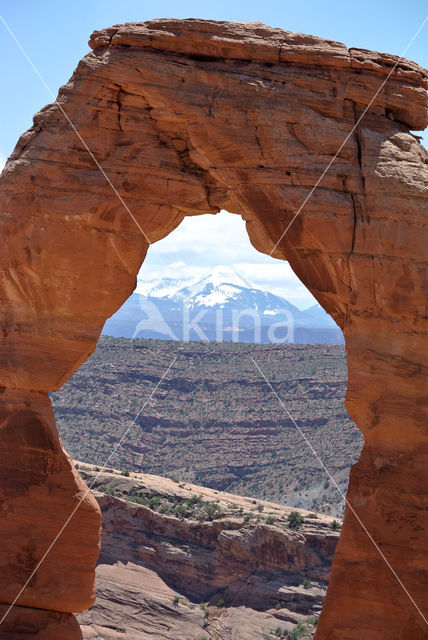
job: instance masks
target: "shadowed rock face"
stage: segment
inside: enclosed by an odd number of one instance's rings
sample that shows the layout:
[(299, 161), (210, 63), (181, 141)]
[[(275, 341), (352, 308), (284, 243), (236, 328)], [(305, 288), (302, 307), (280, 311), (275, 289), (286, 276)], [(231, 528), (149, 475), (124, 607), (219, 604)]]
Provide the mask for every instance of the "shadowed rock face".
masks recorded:
[[(75, 616), (69, 613), (63, 613), (55, 611), (48, 611), (38, 608), (15, 606), (10, 612), (2, 625), (1, 634), (2, 640), (26, 640), (30, 638), (37, 640), (83, 640), (83, 636)], [(8, 607), (5, 605), (0, 605), (0, 616), (3, 617), (6, 612)]]
[[(59, 521), (83, 489), (60, 446), (46, 393), (61, 386), (93, 350), (105, 319), (115, 312), (132, 291), (149, 243), (166, 236), (185, 216), (224, 210), (243, 215), (252, 244), (260, 251), (288, 260), (298, 276), (344, 331), (349, 371), (347, 410), (366, 438), (362, 455), (351, 476), (348, 500), (418, 606), (422, 609), (424, 538), (423, 492), (426, 485), (427, 440), (424, 431), (423, 381), (425, 362), (424, 286), (426, 241), (421, 218), (426, 207), (427, 153), (410, 131), (426, 127), (426, 72), (412, 62), (300, 34), (293, 34), (261, 25), (193, 20), (162, 20), (114, 27), (92, 34), (91, 51), (79, 64), (70, 82), (60, 89), (58, 101), (103, 168), (104, 176), (56, 104), (48, 106), (35, 116), (33, 127), (21, 137), (0, 178), (1, 236), (4, 240), (0, 286), (2, 330), (0, 384), (5, 387), (1, 450), (8, 464), (25, 469), (25, 489), (12, 473), (2, 482), (1, 498), (7, 517), (1, 519), (1, 575), (14, 577), (0, 588), (0, 601), (9, 602), (15, 597), (15, 578), (29, 574), (58, 523), (44, 512), (52, 506)], [(348, 508), (316, 638), (422, 638), (426, 623)], [(69, 523), (66, 537), (56, 545), (19, 600), (19, 604), (66, 612), (81, 609), (91, 604), (100, 512), (89, 497), (80, 515)], [(33, 495), (41, 506), (21, 528), (17, 511), (34, 506)], [(342, 143), (380, 86), (380, 92), (356, 130)], [(283, 238), (290, 221), (305, 201), (304, 209)], [(318, 184), (319, 178), (338, 150), (337, 158)], [(86, 568), (76, 577), (75, 558)], [(34, 447), (37, 451), (39, 470), (31, 461)], [(11, 538), (17, 527), (23, 537)], [(17, 481), (23, 494), (15, 497)]]

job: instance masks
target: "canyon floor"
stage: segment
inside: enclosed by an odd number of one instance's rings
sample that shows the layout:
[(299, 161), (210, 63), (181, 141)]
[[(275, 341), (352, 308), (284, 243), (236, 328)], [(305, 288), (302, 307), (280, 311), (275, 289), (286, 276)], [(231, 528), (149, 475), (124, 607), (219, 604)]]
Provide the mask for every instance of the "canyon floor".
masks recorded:
[[(346, 491), (350, 467), (357, 461), (362, 445), (361, 433), (347, 415), (344, 405), (347, 376), (344, 347), (340, 345), (259, 345), (236, 343), (181, 342), (101, 337), (95, 352), (57, 393), (51, 395), (59, 430), (66, 449), (73, 458), (102, 465), (127, 429), (132, 427), (109, 463), (118, 468), (170, 477), (220, 490), (320, 512), (339, 517), (343, 515), (343, 500), (302, 437), (302, 432), (317, 451), (342, 491)], [(149, 401), (147, 399), (175, 357), (176, 361)], [(276, 396), (256, 368), (253, 359), (273, 386)], [(284, 405), (294, 418), (296, 425), (285, 412)]]
[(196, 485), (147, 474), (137, 474), (102, 468), (78, 462), (79, 472), (93, 490), (102, 510), (103, 518), (102, 546), (97, 571), (97, 600), (92, 608), (78, 616), (85, 640), (110, 640), (127, 637), (136, 640), (268, 640), (274, 638), (312, 638), (325, 594), (331, 563), (341, 527), (340, 521), (330, 517), (247, 497), (238, 496)]

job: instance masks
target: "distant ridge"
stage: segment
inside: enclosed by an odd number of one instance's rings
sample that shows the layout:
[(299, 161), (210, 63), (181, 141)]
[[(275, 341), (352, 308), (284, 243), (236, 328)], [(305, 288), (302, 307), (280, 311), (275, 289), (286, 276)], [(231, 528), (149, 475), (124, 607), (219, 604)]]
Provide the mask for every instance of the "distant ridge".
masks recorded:
[(166, 278), (139, 283), (138, 292), (133, 294), (116, 314), (106, 322), (102, 334), (114, 337), (220, 341), (230, 340), (251, 343), (312, 343), (343, 344), (342, 333), (329, 315), (317, 304), (302, 311), (285, 299), (255, 286), (230, 267), (219, 266), (197, 279), (182, 279)]

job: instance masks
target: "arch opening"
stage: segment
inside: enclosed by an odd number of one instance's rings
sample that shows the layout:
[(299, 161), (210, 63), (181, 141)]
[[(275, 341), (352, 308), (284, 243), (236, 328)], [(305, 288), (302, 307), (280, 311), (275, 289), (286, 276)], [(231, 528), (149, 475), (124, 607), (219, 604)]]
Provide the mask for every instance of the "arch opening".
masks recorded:
[[(266, 627), (293, 630), (298, 622), (307, 633), (312, 632), (321, 607), (344, 507), (343, 500), (253, 363), (255, 359), (301, 429), (323, 459), (342, 492), (346, 493), (350, 465), (356, 462), (362, 445), (360, 433), (348, 418), (343, 403), (346, 387), (346, 360), (343, 346), (313, 344), (337, 334), (304, 323), (306, 315), (290, 302), (310, 309), (309, 321), (313, 320), (315, 300), (297, 279), (286, 262), (263, 256), (251, 246), (241, 217), (223, 212), (186, 218), (168, 236), (149, 248), (134, 293), (105, 325), (95, 353), (52, 398), (58, 427), (67, 452), (78, 462), (79, 473), (96, 490), (105, 525), (97, 571), (98, 599), (90, 612), (78, 618), (87, 625), (104, 625), (102, 613), (112, 590), (122, 590), (123, 564), (132, 563), (141, 581), (133, 596), (151, 601), (155, 596), (145, 585), (148, 571), (191, 603), (207, 602), (209, 629), (215, 628), (218, 610), (214, 606), (219, 591), (226, 606), (218, 611), (236, 628), (246, 624), (240, 617), (242, 606), (253, 617), (253, 636), (264, 633)], [(221, 548), (220, 540), (230, 532), (229, 517), (235, 519), (236, 535), (249, 535), (252, 559), (242, 563), (232, 549)], [(288, 516), (293, 508), (301, 509), (305, 525), (298, 530), (304, 542), (300, 558), (287, 538)], [(158, 525), (138, 519), (138, 527), (121, 511), (119, 499), (150, 508)], [(179, 528), (189, 525), (202, 536), (208, 525), (221, 535), (210, 537), (211, 554)], [(141, 414), (143, 397), (164, 374), (166, 366), (178, 355), (167, 377)], [(185, 569), (172, 558), (192, 542)], [(148, 547), (157, 549), (157, 563), (144, 550)], [(324, 544), (323, 553), (316, 555), (307, 548)], [(204, 556), (205, 571), (192, 574)], [(123, 608), (123, 626), (134, 624)], [(159, 531), (167, 525), (172, 544)], [(236, 563), (232, 576), (225, 571), (229, 563)], [(120, 440), (122, 444), (109, 459), (111, 451)], [(308, 543), (306, 525), (311, 529), (312, 541)], [(165, 549), (170, 548), (171, 559), (164, 559)], [(267, 555), (260, 545), (273, 547)], [(315, 305), (322, 324), (327, 322)], [(183, 524), (173, 528), (176, 516)], [(137, 542), (139, 553), (129, 549)], [(253, 589), (244, 587), (250, 580)], [(284, 615), (290, 618), (285, 628)]]
[[(251, 346), (257, 344), (276, 346), (258, 351), (264, 362), (275, 361), (274, 385), (281, 388), (290, 411), (300, 423), (316, 433), (317, 449), (334, 464), (330, 471), (346, 493), (349, 469), (357, 459), (362, 445), (359, 432), (348, 418), (343, 404), (346, 387), (346, 361), (343, 347), (329, 347), (340, 342), (341, 334), (292, 272), (288, 264), (262, 255), (251, 246), (241, 219), (225, 212), (214, 215), (189, 218), (165, 239), (151, 247), (140, 271), (136, 291), (103, 327), (104, 338), (96, 360), (92, 360), (55, 395), (54, 404), (59, 428), (67, 450), (75, 459), (103, 466), (109, 450), (99, 444), (111, 441), (111, 432), (120, 435), (123, 415), (137, 414), (141, 391), (157, 373), (161, 379), (165, 354), (185, 353), (200, 360), (202, 383), (196, 370), (188, 377), (183, 362), (174, 373), (181, 382), (176, 384), (177, 397), (169, 404), (162, 400), (159, 416), (155, 405), (153, 415), (142, 415), (137, 427), (111, 461), (117, 468), (168, 476), (214, 488), (343, 517), (344, 502), (302, 439), (299, 445), (300, 468), (276, 469), (277, 481), (273, 484), (269, 466), (295, 456), (294, 448), (301, 437), (274, 396), (264, 398), (265, 382), (253, 365)], [(224, 375), (229, 381), (246, 377), (258, 383), (267, 407), (260, 415), (254, 416), (250, 397), (242, 397), (242, 383), (229, 393), (221, 381)], [(126, 342), (107, 340), (108, 336), (117, 338), (167, 340), (171, 343), (159, 348), (158, 365), (151, 367), (142, 355), (157, 359), (157, 343), (149, 343), (132, 353)], [(234, 444), (209, 463), (210, 441), (227, 439), (229, 427)], [(241, 452), (246, 451), (246, 438), (253, 443), (241, 473)], [(203, 417), (198, 418), (205, 396), (214, 397)], [(230, 357), (235, 363), (222, 371), (221, 361)], [(256, 457), (265, 448), (265, 462), (259, 465)], [(278, 350), (277, 345), (299, 345), (296, 349)], [(186, 346), (191, 341), (215, 343), (212, 347), (194, 344)], [(232, 351), (224, 342), (239, 343)], [(266, 428), (272, 432), (266, 447)], [(147, 380), (142, 372), (146, 369), (151, 371)], [(252, 404), (264, 405), (260, 398)]]

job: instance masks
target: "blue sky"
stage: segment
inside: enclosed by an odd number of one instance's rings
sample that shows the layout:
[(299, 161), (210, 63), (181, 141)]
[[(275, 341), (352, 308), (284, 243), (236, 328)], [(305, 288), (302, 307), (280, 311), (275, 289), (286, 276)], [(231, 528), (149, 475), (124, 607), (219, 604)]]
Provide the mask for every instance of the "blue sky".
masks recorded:
[[(363, 0), (359, 2), (300, 0), (264, 1), (242, 0), (208, 2), (159, 0), (155, 2), (142, 0), (76, 0), (69, 2), (46, 0), (0, 0), (0, 12), (54, 93), (70, 76), (80, 58), (88, 52), (87, 39), (93, 30), (128, 21), (139, 21), (160, 17), (195, 17), (243, 21), (259, 20), (269, 25), (292, 31), (308, 33), (341, 41), (347, 45), (389, 52), (400, 55), (428, 13), (428, 3), (424, 0)], [(187, 275), (192, 268), (195, 274), (217, 264), (236, 264), (251, 280), (251, 273), (278, 293), (281, 281), (283, 294), (301, 307), (310, 305), (312, 299), (292, 275), (287, 264), (262, 257), (251, 248), (239, 217), (224, 213), (223, 218), (208, 216), (186, 220), (179, 229), (152, 249), (141, 276), (151, 278), (163, 274), (158, 256), (159, 252), (167, 265), (182, 265), (170, 267), (177, 276)], [(0, 23), (0, 75), (2, 82), (2, 99), (0, 103), (0, 162), (10, 154), (20, 134), (31, 125), (33, 114), (52, 99), (4, 27)], [(428, 68), (428, 23), (405, 55)], [(222, 241), (225, 220), (237, 251), (231, 252)], [(202, 250), (192, 252), (196, 239)], [(207, 263), (206, 255), (211, 257), (211, 265)]]

